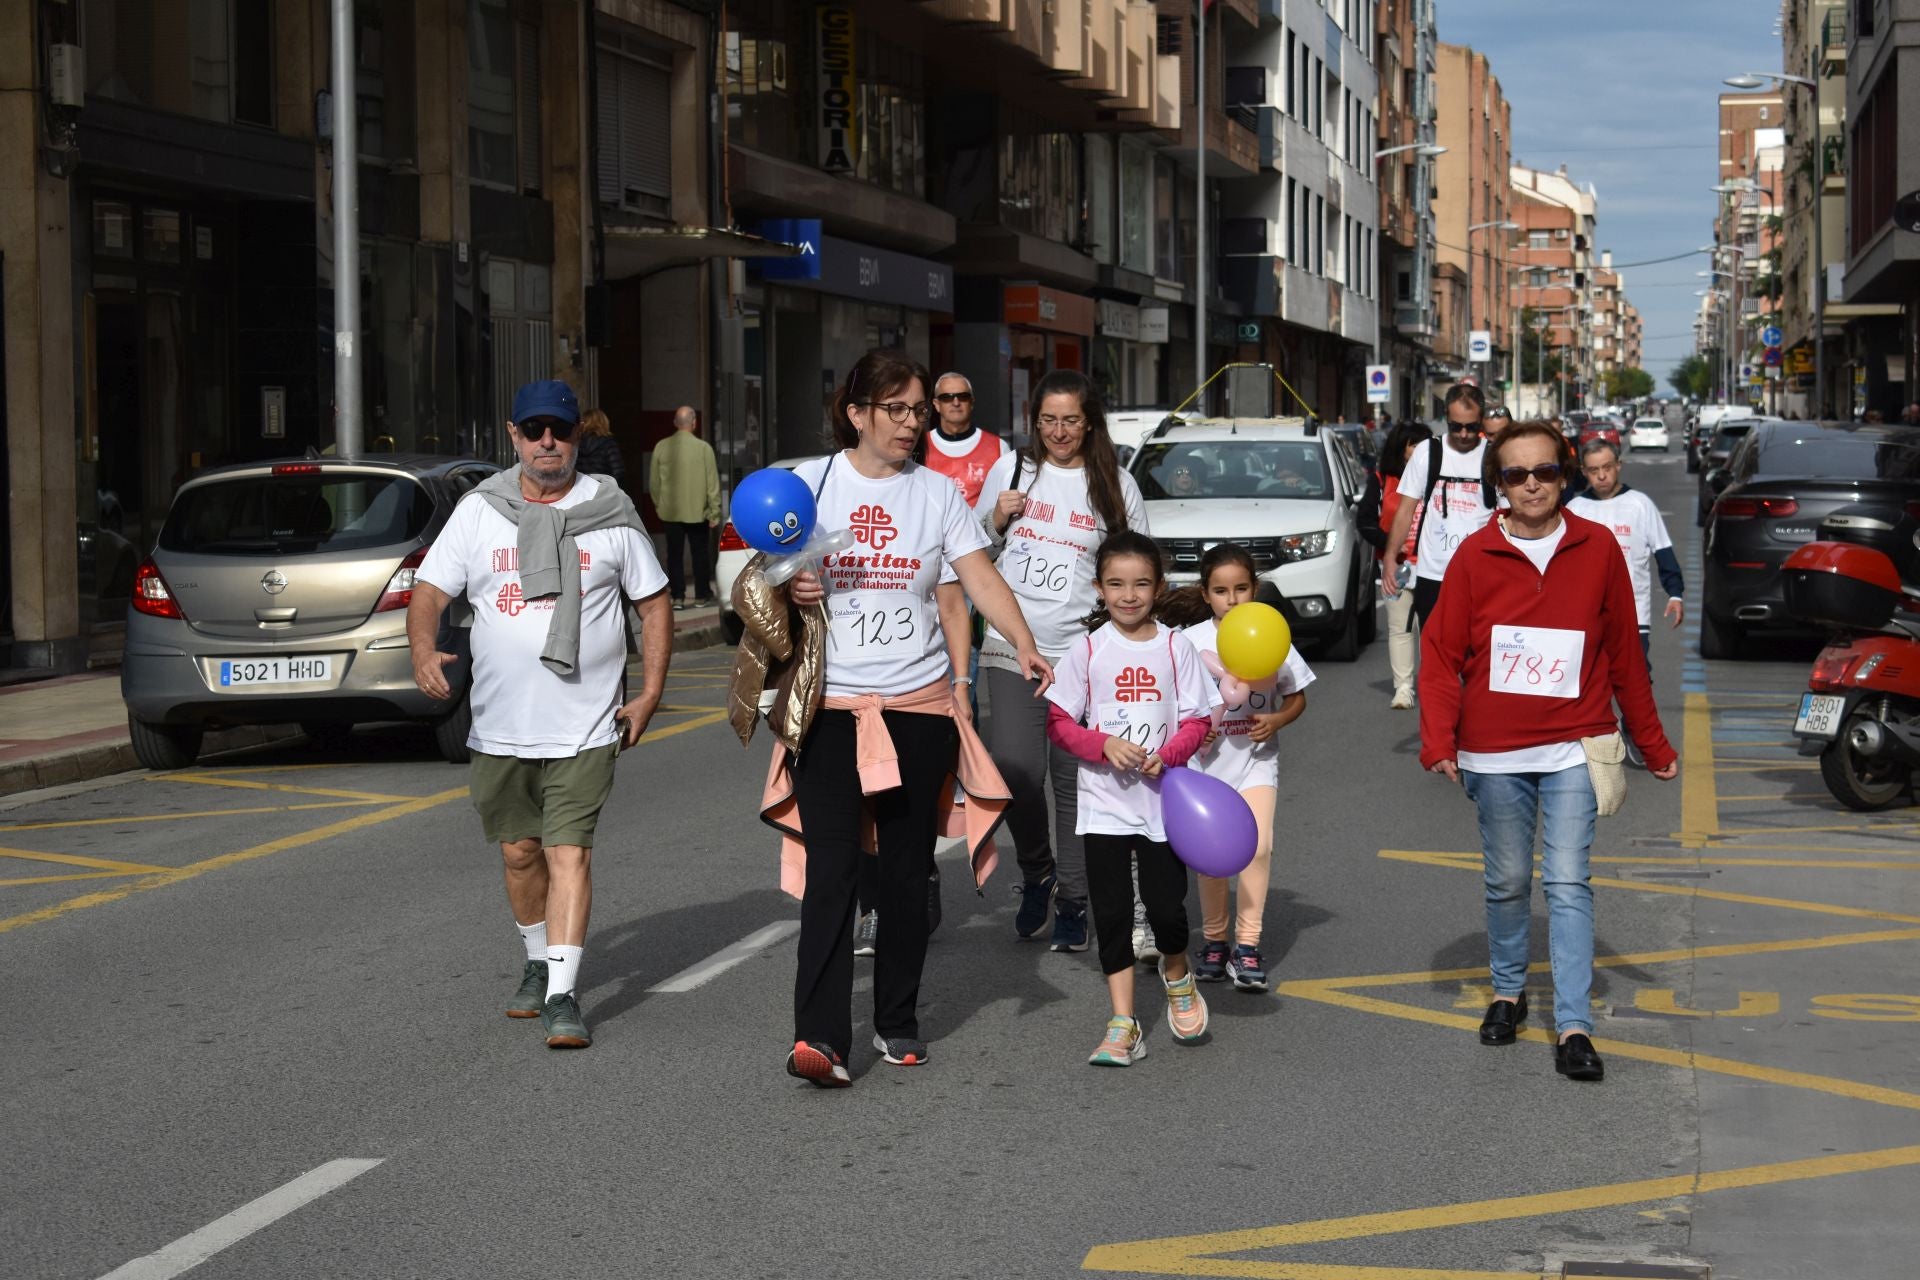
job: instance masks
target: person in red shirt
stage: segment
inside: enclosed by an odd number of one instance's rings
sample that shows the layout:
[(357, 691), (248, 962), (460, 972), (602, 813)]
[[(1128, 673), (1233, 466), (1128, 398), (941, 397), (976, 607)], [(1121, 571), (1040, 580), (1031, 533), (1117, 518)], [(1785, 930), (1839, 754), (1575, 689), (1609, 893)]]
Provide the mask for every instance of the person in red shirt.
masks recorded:
[(1510, 1044), (1525, 1017), (1534, 832), (1541, 830), (1555, 1002), (1555, 1069), (1575, 1080), (1600, 1080), (1605, 1068), (1592, 1043), (1593, 906), (1588, 864), (1598, 806), (1581, 739), (1616, 734), (1615, 700), (1655, 779), (1670, 780), (1678, 773), (1678, 756), (1663, 733), (1640, 648), (1636, 599), (1623, 557), (1609, 529), (1562, 510), (1574, 462), (1571, 446), (1550, 424), (1526, 421), (1503, 430), (1486, 449), (1485, 472), (1510, 507), (1461, 543), (1423, 633), (1419, 685), (1422, 766), (1462, 783), (1476, 806), (1483, 845), (1486, 917), (1494, 998), (1479, 1030), (1485, 1045)]
[(1009, 448), (1002, 437), (973, 425), (975, 401), (970, 381), (958, 372), (948, 372), (937, 378), (933, 397), (936, 414), (936, 431), (927, 433), (923, 461), (929, 469), (952, 478), (970, 506), (976, 505), (988, 470)]

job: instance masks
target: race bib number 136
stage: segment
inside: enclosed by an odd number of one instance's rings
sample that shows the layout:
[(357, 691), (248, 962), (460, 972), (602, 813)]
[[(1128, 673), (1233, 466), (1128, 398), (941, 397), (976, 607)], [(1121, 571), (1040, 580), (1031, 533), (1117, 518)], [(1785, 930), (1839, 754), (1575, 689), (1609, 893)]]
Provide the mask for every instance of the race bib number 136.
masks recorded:
[(1496, 625), (1492, 628), (1489, 685), (1491, 691), (1532, 696), (1571, 699), (1579, 697), (1579, 680), (1586, 633), (1578, 630)]

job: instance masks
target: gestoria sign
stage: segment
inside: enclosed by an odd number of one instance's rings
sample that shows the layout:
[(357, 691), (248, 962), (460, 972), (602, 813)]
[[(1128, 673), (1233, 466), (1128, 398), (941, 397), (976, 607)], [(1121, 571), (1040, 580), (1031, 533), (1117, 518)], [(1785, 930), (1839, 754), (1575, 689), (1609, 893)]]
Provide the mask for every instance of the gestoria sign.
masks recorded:
[(838, 5), (816, 6), (816, 43), (819, 92), (817, 111), (817, 132), (819, 167), (830, 172), (853, 171), (857, 165), (858, 140), (855, 127), (857, 95), (855, 52), (855, 20), (850, 8)]

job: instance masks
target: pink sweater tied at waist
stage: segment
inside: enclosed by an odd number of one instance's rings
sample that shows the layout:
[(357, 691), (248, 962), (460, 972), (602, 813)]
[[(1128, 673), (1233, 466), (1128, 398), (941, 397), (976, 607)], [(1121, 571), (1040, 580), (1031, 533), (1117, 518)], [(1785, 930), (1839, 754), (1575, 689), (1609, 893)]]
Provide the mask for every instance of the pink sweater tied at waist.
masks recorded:
[[(964, 836), (977, 888), (983, 885), (998, 863), (993, 834), (1002, 821), (1011, 795), (970, 720), (954, 720), (959, 740), (955, 763), (942, 782), (937, 814), (941, 836)], [(901, 786), (897, 752), (882, 712), (887, 710), (952, 717), (951, 687), (943, 680), (891, 698), (876, 694), (824, 698), (822, 709), (851, 711), (855, 717), (857, 769), (863, 796), (871, 796)], [(781, 833), (781, 888), (797, 899), (805, 894), (805, 846), (787, 747), (776, 741), (760, 807), (761, 819)], [(869, 854), (877, 851), (870, 805), (863, 822), (863, 845)]]

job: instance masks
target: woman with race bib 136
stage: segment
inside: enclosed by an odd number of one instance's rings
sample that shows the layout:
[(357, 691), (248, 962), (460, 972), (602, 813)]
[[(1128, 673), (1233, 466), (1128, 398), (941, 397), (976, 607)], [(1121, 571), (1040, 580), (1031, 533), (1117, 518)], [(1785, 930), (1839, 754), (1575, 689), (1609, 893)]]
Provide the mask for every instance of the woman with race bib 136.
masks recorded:
[(888, 1064), (921, 1065), (929, 1059), (916, 1016), (928, 936), (927, 889), (943, 798), (951, 800), (957, 747), (987, 755), (971, 737), (964, 673), (956, 674), (951, 658), (966, 655), (964, 624), (951, 636), (944, 632), (935, 589), (949, 571), (1000, 634), (1010, 636), (1014, 666), (1043, 690), (1053, 674), (1035, 648), (1019, 606), (987, 555), (987, 540), (957, 487), (947, 478), (910, 461), (929, 416), (928, 371), (897, 351), (870, 351), (850, 372), (834, 403), (833, 425), (838, 451), (794, 469), (816, 498), (818, 529), (851, 531), (855, 545), (827, 556), (818, 572), (798, 573), (787, 588), (789, 601), (805, 610), (824, 604), (827, 616), (823, 700), (797, 750), (773, 769), (789, 768), (805, 856), (794, 1004), (795, 1036), (787, 1071), (825, 1088), (852, 1083), (845, 1063), (851, 1048), (852, 948), (857, 872), (868, 820), (877, 846), (880, 917), (874, 978), (874, 1044)]
[[(1084, 621), (1096, 605), (1092, 554), (1108, 536), (1123, 531), (1148, 532), (1142, 497), (1132, 477), (1122, 469), (1106, 426), (1102, 402), (1089, 379), (1074, 370), (1048, 373), (1034, 390), (1030, 448), (1001, 458), (986, 477), (979, 501), (983, 521), (1001, 551), (997, 567), (1017, 598), (1040, 653), (1053, 663), (1086, 635)], [(1087, 882), (1083, 843), (1076, 833), (1078, 761), (1048, 742), (1046, 710), (1007, 635), (990, 625), (979, 659), (992, 710), (983, 737), (1012, 798), (1007, 817), (1024, 881), (1015, 930), (1024, 938), (1038, 933), (1053, 908), (1052, 951), (1082, 951), (1088, 947)], [(1051, 812), (1047, 809), (1044, 786), (1050, 776), (1055, 794)]]

